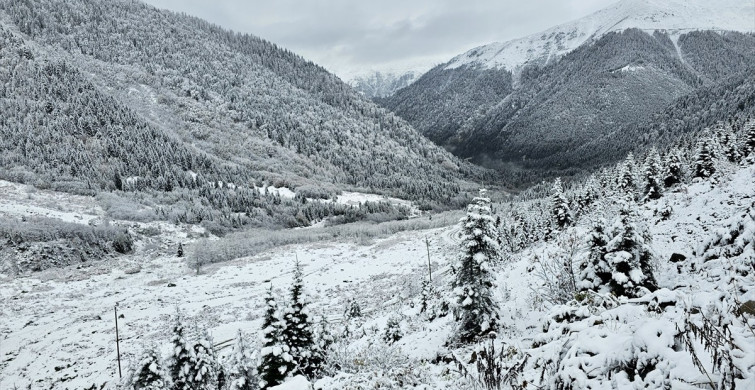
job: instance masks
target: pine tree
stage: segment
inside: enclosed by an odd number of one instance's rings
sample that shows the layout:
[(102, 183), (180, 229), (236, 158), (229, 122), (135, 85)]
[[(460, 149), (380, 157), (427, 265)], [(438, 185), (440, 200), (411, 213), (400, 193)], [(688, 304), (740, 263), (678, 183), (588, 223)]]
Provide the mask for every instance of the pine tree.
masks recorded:
[(723, 154), (729, 162), (735, 163), (739, 163), (742, 157), (737, 137), (730, 126), (726, 128), (721, 130), (719, 134), (719, 142), (721, 146)]
[(233, 351), (230, 357), (230, 371), (228, 372), (229, 390), (253, 390), (257, 389), (257, 385), (255, 375), (255, 368), (252, 362), (254, 357), (240, 329), (239, 329)]
[(328, 354), (332, 345), (334, 342), (334, 338), (330, 331), (330, 326), (325, 317), (321, 317), (319, 324), (316, 340), (316, 344), (312, 352), (311, 365), (314, 369), (314, 376), (317, 377), (321, 374), (325, 367), (328, 358)]
[(591, 175), (587, 181), (584, 186), (581, 194), (577, 198), (578, 213), (583, 214), (593, 202), (599, 198), (600, 192), (598, 188), (598, 182), (594, 175)]
[(652, 253), (649, 244), (649, 238), (646, 232), (640, 232), (636, 220), (636, 212), (629, 203), (625, 203), (622, 207), (611, 231), (611, 237), (606, 246), (606, 252), (603, 257), (608, 268), (611, 272), (610, 290), (615, 296), (640, 297), (647, 291), (653, 291), (658, 288), (653, 274)]
[(600, 287), (606, 285), (610, 282), (612, 273), (605, 261), (606, 248), (609, 238), (606, 232), (605, 222), (599, 221), (593, 224), (592, 229), (588, 237), (587, 244), (589, 250), (587, 258), (584, 263), (580, 266), (580, 272), (578, 277), (577, 288), (580, 292), (588, 290), (596, 291), (600, 290)]
[(197, 390), (210, 389), (216, 386), (217, 372), (217, 361), (209, 334), (205, 330), (198, 333), (197, 341), (193, 345), (194, 358), (190, 371), (191, 379), (193, 388)]
[(161, 390), (165, 389), (165, 382), (162, 375), (162, 369), (159, 355), (154, 348), (144, 349), (142, 354), (130, 375), (127, 379), (125, 388), (129, 390)]
[(744, 153), (751, 162), (755, 162), (755, 120), (749, 120), (745, 126), (745, 134), (744, 149)]
[(172, 384), (172, 390), (195, 390), (192, 383), (191, 371), (194, 364), (194, 359), (193, 352), (186, 338), (185, 331), (180, 312), (177, 313), (175, 323), (173, 328), (172, 347), (171, 355), (169, 359), (167, 368)]
[(568, 202), (564, 194), (560, 178), (557, 178), (554, 183), (553, 188), (553, 193), (551, 202), (552, 204), (552, 211), (556, 225), (560, 228), (564, 228), (570, 226), (572, 223), (572, 217)]
[(344, 315), (347, 319), (360, 317), (362, 316), (361, 312), (361, 308), (359, 304), (355, 299), (351, 299), (347, 305)]
[(618, 188), (621, 193), (630, 195), (634, 200), (636, 197), (636, 181), (635, 176), (636, 166), (633, 154), (630, 152), (623, 163), (619, 172), (618, 183)]
[(309, 377), (313, 377), (315, 372), (319, 370), (319, 367), (315, 367), (311, 359), (313, 350), (316, 344), (314, 338), (312, 326), (309, 319), (307, 303), (305, 299), (301, 265), (297, 259), (295, 266), (293, 283), (291, 287), (289, 307), (285, 311), (284, 318), (285, 326), (282, 333), (282, 338), (285, 344), (288, 345), (295, 364), (295, 370), (299, 373)]
[(647, 202), (647, 201), (660, 198), (662, 195), (662, 186), (660, 182), (661, 170), (660, 156), (659, 155), (655, 148), (653, 148), (645, 159), (643, 166), (643, 183), (644, 191), (643, 201)]
[(456, 273), (453, 285), (456, 298), (455, 317), (458, 322), (456, 337), (460, 342), (469, 343), (494, 331), (497, 327), (499, 319), (498, 308), (493, 296), (494, 286), (494, 278), (492, 266), (500, 260), (500, 249), (496, 240), (497, 232), (494, 219), (490, 214), (490, 199), (485, 197), (485, 190), (481, 190), (479, 196), (468, 206), (467, 215), (462, 221), (463, 240), (462, 245), (462, 256), (456, 268)]
[(665, 187), (668, 188), (676, 184), (681, 182), (682, 174), (682, 163), (679, 154), (678, 150), (672, 149), (666, 156), (663, 169), (664, 183)]
[(716, 171), (714, 159), (714, 147), (712, 142), (709, 138), (705, 138), (698, 142), (698, 143), (694, 173), (693, 177), (700, 178), (710, 178)]
[(400, 326), (401, 320), (400, 316), (396, 315), (392, 315), (388, 320), (386, 326), (383, 336), (383, 340), (388, 344), (392, 344), (398, 341), (403, 337), (403, 333)]
[(293, 366), (293, 359), (289, 352), (289, 347), (282, 342), (282, 333), (284, 325), (280, 318), (279, 308), (271, 286), (265, 301), (266, 305), (266, 310), (262, 328), (263, 336), (260, 362), (258, 366), (258, 373), (260, 381), (259, 386), (262, 390), (281, 384), (285, 379)]

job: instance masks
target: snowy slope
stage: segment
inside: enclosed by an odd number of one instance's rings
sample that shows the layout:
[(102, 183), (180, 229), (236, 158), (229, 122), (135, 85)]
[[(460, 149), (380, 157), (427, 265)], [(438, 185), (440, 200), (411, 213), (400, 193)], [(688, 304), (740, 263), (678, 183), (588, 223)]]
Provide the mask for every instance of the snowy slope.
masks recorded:
[(452, 59), (447, 65), (447, 69), (453, 69), (465, 65), (486, 68), (504, 68), (514, 71), (527, 64), (545, 64), (569, 52), (586, 43), (592, 42), (610, 32), (621, 31), (632, 28), (648, 31), (664, 30), (673, 36), (695, 30), (719, 30), (748, 32), (755, 31), (755, 5), (750, 1), (738, 0), (622, 0), (611, 6), (580, 19), (523, 38), (505, 42), (494, 43), (473, 49)]
[[(367, 388), (378, 383), (393, 383), (399, 375), (421, 384), (420, 389), (476, 389), (450, 365), (428, 363), (439, 353), (448, 353), (447, 340), (453, 326), (449, 316), (428, 323), (414, 305), (426, 268), (424, 237), (430, 238), (436, 288), (446, 290), (449, 282), (448, 266), (459, 250), (458, 227), (398, 234), (366, 245), (343, 242), (324, 242), (284, 247), (258, 255), (208, 267), (199, 276), (193, 275), (182, 261), (169, 253), (177, 240), (190, 241), (193, 234), (185, 227), (163, 225), (162, 250), (150, 252), (144, 242), (135, 256), (93, 268), (47, 271), (31, 277), (13, 279), (0, 275), (0, 389), (29, 385), (52, 389), (113, 388), (117, 375), (113, 329), (113, 305), (119, 304), (122, 355), (126, 366), (145, 344), (167, 345), (170, 319), (178, 306), (192, 320), (208, 328), (217, 343), (231, 339), (239, 327), (248, 337), (258, 334), (263, 294), (271, 282), (276, 288), (285, 288), (290, 281), (295, 253), (304, 265), (304, 278), (316, 311), (328, 317), (336, 333), (343, 331), (342, 313), (347, 301), (355, 299), (361, 303), (364, 318), (351, 324), (354, 336), (336, 352), (336, 358), (357, 357), (368, 360), (355, 367), (344, 367), (340, 374), (317, 381), (317, 389)], [(755, 167), (742, 168), (715, 186), (706, 181), (681, 188), (647, 207), (648, 219), (654, 208), (667, 205), (673, 209), (671, 219), (649, 226), (659, 262), (658, 278), (661, 287), (696, 298), (712, 295), (721, 286), (714, 274), (678, 273), (676, 265), (666, 261), (673, 252), (693, 257), (699, 244), (749, 205), (755, 192)], [(557, 240), (532, 246), (500, 267), (498, 280), (501, 314), (506, 326), (501, 331), (499, 341), (525, 352), (536, 337), (542, 337), (541, 321), (550, 308), (536, 300), (531, 287), (539, 285), (532, 256), (557, 251)], [(585, 333), (574, 333), (576, 337), (589, 337), (593, 333), (616, 336), (610, 344), (583, 343), (622, 351), (618, 343), (637, 343), (627, 334), (674, 324), (659, 315), (648, 317), (642, 307), (625, 305), (601, 315), (622, 315)], [(388, 316), (401, 315), (404, 337), (391, 347), (379, 343)], [(699, 375), (682, 353), (674, 375)], [(85, 198), (58, 198), (66, 210), (86, 209)], [(472, 350), (460, 349), (449, 351), (466, 362)], [(396, 371), (372, 372), (372, 368), (392, 364)], [(53, 193), (35, 193), (35, 204), (44, 205), (43, 199)], [(23, 197), (9, 196), (13, 203), (23, 203)], [(124, 273), (139, 263), (140, 272)], [(753, 338), (742, 340), (743, 346), (753, 345)], [(752, 290), (742, 299), (754, 299)], [(532, 350), (532, 355), (545, 354), (540, 350)], [(6, 195), (15, 191), (6, 185)]]

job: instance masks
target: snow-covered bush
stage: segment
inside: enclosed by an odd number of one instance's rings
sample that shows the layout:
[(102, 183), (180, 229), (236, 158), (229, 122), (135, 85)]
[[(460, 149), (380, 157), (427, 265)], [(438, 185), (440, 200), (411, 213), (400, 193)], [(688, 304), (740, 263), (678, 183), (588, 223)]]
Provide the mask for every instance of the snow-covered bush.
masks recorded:
[(128, 372), (122, 383), (123, 390), (163, 390), (167, 388), (163, 375), (164, 375), (159, 354), (155, 348), (147, 348), (142, 353), (140, 357)]

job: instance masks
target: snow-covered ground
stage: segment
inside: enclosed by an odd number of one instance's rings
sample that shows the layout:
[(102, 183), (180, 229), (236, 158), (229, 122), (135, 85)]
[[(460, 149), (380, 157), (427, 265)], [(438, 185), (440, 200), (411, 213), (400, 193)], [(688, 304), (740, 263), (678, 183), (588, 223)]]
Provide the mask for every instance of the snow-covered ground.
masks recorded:
[[(306, 282), (316, 310), (335, 322), (341, 320), (346, 299), (357, 297), (365, 301), (364, 312), (387, 310), (392, 305), (386, 303), (406, 290), (416, 289), (427, 268), (425, 237), (431, 238), (431, 255), (437, 268), (447, 263), (448, 245), (453, 245), (444, 229), (401, 234), (366, 245), (336, 242), (284, 247), (264, 254), (204, 268), (200, 275), (195, 275), (180, 258), (173, 256), (176, 241), (191, 242), (191, 227), (168, 229), (163, 225), (160, 249), (142, 243), (135, 254), (103, 262), (95, 267), (54, 270), (16, 279), (0, 276), (0, 389), (18, 387), (82, 389), (105, 384), (111, 388), (117, 377), (114, 326), (114, 306), (118, 305), (121, 346), (124, 369), (142, 347), (150, 343), (163, 344), (168, 340), (170, 320), (177, 308), (204, 327), (208, 327), (216, 342), (231, 339), (239, 329), (255, 337), (260, 326), (260, 310), (264, 293), (270, 284), (283, 290), (288, 287), (296, 257), (302, 262)], [(51, 217), (86, 219), (94, 216), (83, 212), (54, 213), (55, 210), (84, 210), (93, 199), (44, 192), (35, 194), (36, 212)], [(3, 207), (17, 215), (29, 211), (28, 199), (23, 197), (23, 188), (13, 184), (15, 191), (5, 191)], [(365, 197), (351, 195), (349, 200), (356, 201)]]
[[(169, 339), (171, 319), (178, 307), (188, 318), (209, 329), (216, 343), (231, 339), (238, 329), (255, 338), (259, 332), (263, 294), (270, 285), (285, 291), (291, 279), (295, 258), (304, 265), (304, 278), (315, 312), (326, 315), (335, 333), (342, 330), (344, 309), (351, 298), (361, 303), (364, 318), (357, 325), (363, 334), (352, 339), (351, 352), (373, 348), (385, 359), (401, 357), (400, 363), (411, 368), (411, 376), (426, 389), (469, 389), (453, 365), (427, 363), (440, 354), (449, 353), (446, 343), (454, 325), (448, 316), (428, 323), (416, 308), (420, 285), (427, 273), (426, 236), (429, 240), (435, 286), (448, 289), (449, 265), (459, 251), (458, 227), (401, 233), (366, 244), (327, 242), (282, 247), (255, 256), (206, 267), (198, 276), (171, 252), (174, 242), (192, 240), (189, 227), (163, 230), (164, 248), (152, 251), (142, 243), (136, 253), (91, 268), (55, 270), (18, 278), (0, 277), (0, 389), (19, 387), (54, 389), (114, 388), (117, 376), (113, 310), (117, 303), (124, 370), (145, 344), (165, 345)], [(668, 260), (674, 252), (696, 260), (701, 243), (752, 204), (755, 193), (755, 167), (749, 167), (727, 177), (715, 186), (706, 181), (682, 187), (645, 208), (658, 262), (657, 277), (660, 287), (698, 300), (721, 286), (713, 274), (681, 272)], [(503, 328), (498, 339), (518, 351), (530, 350), (533, 339), (542, 338), (542, 320), (551, 308), (538, 299), (531, 288), (540, 285), (532, 255), (556, 250), (557, 240), (536, 245), (512, 257), (499, 268), (498, 279)], [(615, 336), (609, 344), (584, 343), (602, 351), (617, 349), (617, 354), (630, 344), (656, 336), (640, 333), (668, 327), (662, 314), (651, 316), (643, 309), (622, 305), (605, 324), (577, 335), (581, 338)], [(49, 201), (58, 194), (43, 192), (32, 202), (19, 195), (4, 197), (4, 209), (23, 210), (22, 204), (87, 215), (87, 199), (61, 195), (54, 204)], [(400, 315), (404, 337), (390, 348), (378, 344), (388, 317)], [(324, 389), (355, 388), (357, 374), (344, 373), (318, 381), (317, 386)], [(701, 375), (680, 354), (675, 374)], [(653, 217), (653, 210), (668, 206), (673, 210), (669, 220)], [(461, 360), (469, 359), (471, 348), (450, 351)], [(742, 341), (755, 352), (755, 337)], [(373, 373), (369, 380), (378, 381), (383, 373)], [(742, 299), (754, 299), (752, 289)], [(640, 331), (634, 339), (623, 336)], [(8, 190), (3, 194), (24, 192)]]

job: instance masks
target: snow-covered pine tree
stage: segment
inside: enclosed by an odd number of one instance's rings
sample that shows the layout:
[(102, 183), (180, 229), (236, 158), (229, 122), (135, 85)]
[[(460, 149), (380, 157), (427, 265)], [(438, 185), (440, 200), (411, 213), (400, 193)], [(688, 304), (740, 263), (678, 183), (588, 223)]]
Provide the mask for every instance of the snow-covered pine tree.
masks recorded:
[(147, 348), (142, 353), (129, 376), (126, 378), (125, 389), (130, 390), (163, 390), (167, 388), (163, 377), (163, 373), (160, 361), (160, 357), (155, 348)]
[(750, 162), (755, 162), (755, 120), (750, 120), (746, 123), (745, 128), (744, 153)]
[(720, 130), (719, 135), (719, 141), (721, 148), (723, 154), (729, 162), (734, 163), (739, 163), (742, 156), (740, 152), (740, 146), (736, 135), (730, 126)]
[(636, 189), (637, 187), (635, 171), (636, 173), (636, 163), (633, 154), (630, 152), (627, 156), (619, 171), (619, 176), (617, 181), (619, 192), (623, 194), (628, 194), (634, 199), (636, 199)]
[(682, 164), (680, 155), (678, 149), (673, 149), (669, 151), (665, 157), (663, 167), (663, 179), (665, 187), (669, 188), (670, 187), (681, 182), (682, 176)]
[(572, 218), (571, 211), (564, 193), (560, 178), (557, 178), (554, 183), (552, 191), (551, 203), (552, 207), (552, 212), (556, 225), (560, 228), (564, 228), (569, 226), (573, 223)]
[(585, 183), (582, 190), (580, 194), (577, 198), (578, 213), (581, 214), (587, 211), (588, 207), (596, 200), (600, 197), (600, 192), (597, 179), (593, 173)]
[(486, 197), (486, 190), (480, 190), (480, 195), (473, 199), (467, 210), (467, 216), (461, 220), (463, 237), (462, 244), (462, 256), (455, 270), (456, 275), (452, 286), (456, 298), (455, 317), (458, 323), (455, 338), (462, 343), (473, 342), (495, 330), (499, 320), (498, 307), (494, 298), (494, 277), (492, 267), (500, 259), (500, 250), (497, 240), (497, 230), (495, 226), (495, 219), (491, 216), (490, 207), (490, 199)]
[(282, 342), (282, 332), (284, 327), (284, 323), (280, 318), (279, 307), (271, 285), (265, 301), (266, 305), (266, 309), (262, 327), (263, 336), (262, 341), (262, 348), (260, 352), (260, 361), (258, 366), (259, 384), (260, 389), (265, 389), (276, 386), (282, 383), (290, 372), (293, 365), (293, 359), (289, 352), (289, 347)]
[(383, 334), (383, 339), (387, 344), (392, 344), (400, 340), (403, 336), (403, 332), (400, 325), (401, 321), (401, 317), (395, 313), (394, 315), (390, 316), (387, 322), (385, 330)]
[(311, 360), (316, 343), (314, 337), (313, 328), (309, 318), (309, 312), (304, 290), (301, 264), (297, 260), (295, 264), (294, 277), (290, 292), (290, 299), (288, 308), (284, 311), (284, 321), (285, 325), (282, 334), (282, 339), (285, 344), (289, 346), (290, 350), (295, 366), (296, 373), (302, 374), (311, 378), (319, 369)]
[(176, 319), (173, 328), (172, 345), (171, 354), (168, 361), (167, 370), (170, 377), (172, 390), (194, 390), (191, 374), (194, 363), (194, 354), (186, 337), (185, 330), (180, 312), (177, 312)]
[(696, 159), (693, 178), (710, 178), (716, 171), (714, 157), (715, 159), (713, 141), (706, 137), (701, 140), (698, 143), (696, 155)]
[(233, 351), (229, 359), (229, 369), (227, 379), (229, 386), (229, 390), (256, 390), (258, 387), (255, 374), (255, 368), (253, 362), (254, 357), (251, 350), (246, 341), (241, 330), (239, 329), (237, 335)]
[(606, 252), (603, 257), (611, 273), (611, 280), (609, 284), (610, 291), (617, 296), (638, 297), (643, 295), (647, 292), (657, 290), (653, 269), (653, 256), (650, 247), (650, 238), (646, 231), (642, 231), (637, 223), (637, 213), (631, 203), (626, 202), (622, 207), (610, 233), (610, 239), (606, 245)]
[(653, 199), (659, 199), (662, 195), (661, 172), (661, 166), (660, 157), (656, 149), (654, 147), (649, 153), (644, 162), (643, 167), (643, 185), (644, 189), (643, 194), (643, 201), (646, 202)]
[(192, 385), (195, 390), (217, 388), (217, 382), (218, 366), (211, 338), (207, 330), (197, 331), (197, 338), (193, 346), (194, 357), (190, 372)]
[(605, 221), (596, 221), (593, 225), (590, 233), (587, 239), (587, 246), (589, 251), (587, 257), (580, 267), (577, 284), (577, 291), (584, 291), (591, 290), (594, 291), (599, 291), (601, 286), (608, 285), (611, 279), (612, 272), (605, 260), (606, 249), (609, 239), (605, 226)]
[(311, 360), (311, 366), (316, 368), (314, 374), (316, 377), (321, 375), (327, 361), (330, 349), (335, 340), (330, 330), (330, 325), (325, 317), (323, 315), (320, 319), (318, 329), (317, 328), (316, 344), (313, 350)]

